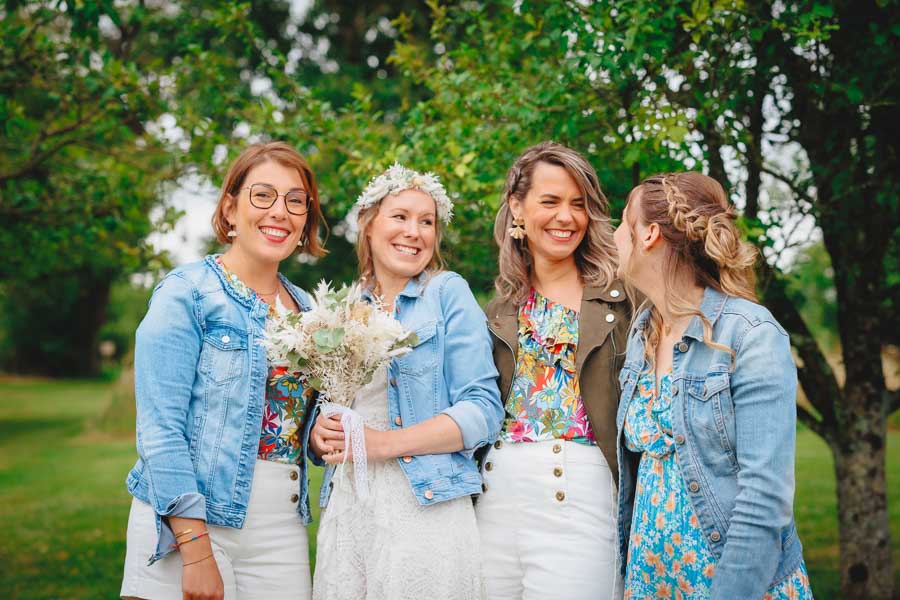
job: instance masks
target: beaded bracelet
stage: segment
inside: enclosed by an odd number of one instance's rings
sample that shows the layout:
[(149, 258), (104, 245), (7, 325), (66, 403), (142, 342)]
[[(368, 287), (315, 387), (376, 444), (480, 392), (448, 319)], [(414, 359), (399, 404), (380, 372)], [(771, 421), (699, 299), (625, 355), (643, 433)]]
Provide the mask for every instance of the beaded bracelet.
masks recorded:
[(209, 531), (208, 530), (198, 534), (198, 535), (194, 536), (187, 540), (181, 542), (177, 542), (174, 544), (172, 544), (172, 547), (177, 549), (181, 546), (194, 541), (208, 535)]

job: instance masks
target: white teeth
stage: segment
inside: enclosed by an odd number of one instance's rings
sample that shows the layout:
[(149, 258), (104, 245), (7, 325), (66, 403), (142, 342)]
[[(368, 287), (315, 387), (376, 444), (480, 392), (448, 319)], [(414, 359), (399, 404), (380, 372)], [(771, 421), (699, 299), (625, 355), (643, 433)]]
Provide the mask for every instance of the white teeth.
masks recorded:
[(419, 251), (418, 249), (403, 246), (399, 246), (395, 245), (394, 247), (399, 251), (405, 254), (412, 255), (417, 255)]
[(260, 230), (263, 234), (279, 238), (285, 238), (288, 236), (288, 232), (278, 229), (266, 227), (261, 227)]
[(556, 238), (563, 239), (568, 239), (572, 236), (572, 231), (552, 230), (546, 230), (550, 235)]

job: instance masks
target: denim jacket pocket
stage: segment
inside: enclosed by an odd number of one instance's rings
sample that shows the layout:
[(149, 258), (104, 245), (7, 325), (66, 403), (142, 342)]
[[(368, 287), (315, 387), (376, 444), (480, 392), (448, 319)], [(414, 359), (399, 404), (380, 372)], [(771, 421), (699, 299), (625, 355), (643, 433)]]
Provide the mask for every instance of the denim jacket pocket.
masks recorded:
[(400, 372), (409, 375), (420, 375), (426, 372), (433, 370), (436, 364), (437, 346), (437, 321), (430, 321), (418, 327), (415, 331), (417, 342), (412, 351), (397, 359)]
[(200, 370), (212, 381), (219, 384), (229, 382), (242, 374), (241, 361), (246, 359), (248, 343), (248, 337), (246, 333), (228, 325), (212, 324), (204, 336), (200, 360)]
[(689, 413), (690, 423), (701, 438), (700, 451), (707, 455), (708, 464), (720, 464), (727, 458), (728, 469), (735, 472), (738, 468), (734, 445), (734, 410), (730, 390), (730, 381), (728, 373), (710, 373), (705, 379), (692, 381), (687, 387), (690, 400)]

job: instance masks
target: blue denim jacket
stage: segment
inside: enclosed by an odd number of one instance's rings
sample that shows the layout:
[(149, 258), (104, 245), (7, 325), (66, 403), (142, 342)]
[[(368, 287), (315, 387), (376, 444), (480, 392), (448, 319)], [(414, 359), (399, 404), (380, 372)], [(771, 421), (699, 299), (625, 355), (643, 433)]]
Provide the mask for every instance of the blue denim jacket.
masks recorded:
[[(496, 381), (498, 375), (492, 357), (492, 348), (485, 317), (464, 279), (454, 272), (444, 272), (431, 276), (423, 275), (410, 281), (395, 301), (395, 315), (406, 328), (417, 333), (418, 345), (409, 353), (393, 360), (388, 368), (388, 398), (391, 427), (395, 429), (412, 426), (440, 414), (446, 414), (454, 420), (462, 434), (464, 449), (454, 453), (419, 455), (397, 460), (409, 480), (412, 491), (421, 505), (428, 505), (466, 495), (480, 493), (482, 480), (474, 459), (475, 449), (492, 442), (499, 433), (504, 414)], [(330, 466), (326, 471), (322, 486), (321, 507), (327, 507), (334, 467)]]
[[(235, 292), (213, 255), (204, 260), (173, 269), (155, 288), (147, 313), (137, 329), (135, 351), (135, 389), (137, 413), (136, 441), (139, 458), (126, 479), (129, 493), (153, 507), (157, 515), (158, 546), (151, 563), (168, 553), (174, 538), (162, 515), (205, 519), (209, 524), (241, 528), (245, 520), (257, 453), (263, 413), (268, 365), (264, 348), (258, 343), (264, 334), (268, 305), (258, 299), (251, 300)], [(305, 525), (310, 520), (306, 464), (300, 463), (298, 515)], [(311, 309), (306, 293), (278, 275), (302, 311)]]
[[(677, 458), (688, 494), (710, 550), (718, 560), (711, 588), (712, 600), (761, 599), (768, 588), (786, 578), (801, 564), (802, 550), (793, 517), (794, 471), (797, 378), (788, 336), (765, 307), (706, 288), (700, 310), (712, 324), (714, 341), (731, 348), (737, 355), (732, 369), (732, 355), (704, 344), (701, 320), (695, 317), (673, 350), (672, 389), (672, 419)], [(624, 570), (631, 525), (639, 454), (629, 451), (624, 444), (622, 424), (640, 372), (649, 366), (645, 363), (642, 331), (649, 317), (649, 310), (639, 314), (629, 336), (624, 367), (620, 373), (621, 399), (617, 417), (620, 476), (618, 529), (620, 560)]]

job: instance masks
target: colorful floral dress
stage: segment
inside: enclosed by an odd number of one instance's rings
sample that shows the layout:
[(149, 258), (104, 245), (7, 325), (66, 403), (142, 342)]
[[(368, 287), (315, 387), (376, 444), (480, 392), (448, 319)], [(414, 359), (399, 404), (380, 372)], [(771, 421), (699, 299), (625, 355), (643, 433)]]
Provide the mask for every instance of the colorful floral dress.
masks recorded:
[[(637, 480), (631, 533), (627, 561), (625, 599), (659, 598), (690, 599), (708, 598), (717, 560), (709, 550), (686, 490), (675, 452), (671, 414), (670, 373), (661, 377), (659, 395), (654, 399), (655, 373), (643, 373), (640, 378), (627, 408), (624, 430), (625, 443), (629, 450), (642, 453)], [(801, 564), (789, 577), (771, 588), (764, 596), (764, 600), (790, 600), (813, 599), (805, 564)]]
[(530, 442), (563, 439), (594, 445), (595, 439), (581, 399), (575, 361), (578, 342), (579, 313), (543, 296), (532, 288), (529, 298), (518, 312), (518, 335), (519, 353), (511, 391), (506, 403), (506, 416), (500, 436), (503, 440), (513, 442)]
[[(303, 377), (296, 373), (289, 373), (286, 367), (274, 367), (270, 366), (266, 386), (265, 400), (258, 452), (258, 459), (294, 464), (304, 460), (301, 436), (311, 400), (312, 389), (304, 385)], [(219, 260), (219, 262), (229, 282), (237, 292), (249, 298), (256, 298), (256, 293), (244, 283)], [(273, 305), (269, 310), (269, 316), (274, 315), (278, 309)], [(287, 310), (282, 305), (281, 310)]]

